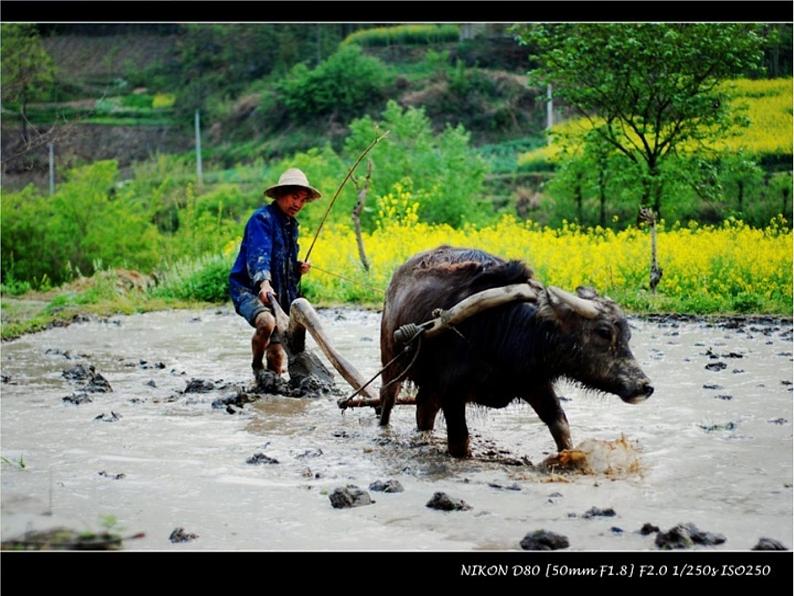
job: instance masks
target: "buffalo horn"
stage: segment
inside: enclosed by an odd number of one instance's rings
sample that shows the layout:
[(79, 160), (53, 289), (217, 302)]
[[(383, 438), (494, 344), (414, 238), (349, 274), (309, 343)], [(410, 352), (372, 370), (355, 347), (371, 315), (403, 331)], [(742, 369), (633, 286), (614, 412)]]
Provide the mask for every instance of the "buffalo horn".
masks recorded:
[(553, 305), (563, 303), (567, 305), (582, 317), (589, 319), (594, 319), (600, 314), (597, 306), (595, 302), (591, 300), (581, 298), (575, 295), (554, 286), (548, 286), (547, 291), (549, 294)]

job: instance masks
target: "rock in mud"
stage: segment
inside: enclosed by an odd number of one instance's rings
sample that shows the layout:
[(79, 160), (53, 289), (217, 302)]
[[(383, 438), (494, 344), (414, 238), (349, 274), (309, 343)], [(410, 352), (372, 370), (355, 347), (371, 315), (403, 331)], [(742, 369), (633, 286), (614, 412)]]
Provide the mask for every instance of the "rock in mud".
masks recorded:
[(725, 536), (721, 534), (716, 534), (700, 530), (692, 523), (677, 525), (666, 532), (659, 532), (655, 540), (655, 544), (661, 549), (667, 550), (691, 548), (694, 544), (709, 545), (723, 544), (726, 540)]
[(590, 519), (594, 517), (615, 517), (616, 513), (613, 508), (600, 509), (600, 508), (593, 507), (583, 514), (582, 517), (586, 519)]
[(769, 423), (781, 425), (785, 424), (789, 421), (787, 419), (780, 417), (782, 418), (779, 418), (768, 420)]
[(720, 385), (716, 384), (704, 384), (703, 387), (704, 389), (719, 390), (723, 389), (724, 387)]
[(528, 534), (521, 540), (520, 545), (523, 550), (542, 551), (547, 551), (563, 549), (569, 547), (568, 537), (544, 530), (537, 530)]
[(215, 385), (213, 382), (200, 379), (193, 378), (188, 382), (186, 387), (183, 393), (205, 393), (215, 390)]
[(277, 459), (269, 457), (262, 453), (258, 452), (253, 455), (246, 460), (246, 463), (254, 465), (257, 464), (278, 464), (279, 462)]
[(472, 510), (471, 506), (461, 499), (456, 499), (449, 496), (443, 492), (436, 492), (430, 500), (426, 503), (426, 507), (444, 511), (459, 511)]
[(340, 487), (335, 489), (329, 496), (330, 501), (333, 508), (349, 508), (369, 505), (374, 503), (369, 494), (365, 491), (354, 485), (348, 485), (345, 487)]
[(154, 388), (158, 387), (157, 386), (156, 382), (153, 379), (146, 382), (145, 385)]
[(404, 489), (400, 482), (396, 480), (390, 479), (385, 482), (378, 480), (374, 482), (369, 485), (369, 490), (380, 492), (389, 493), (394, 493), (403, 492)]
[(639, 531), (641, 535), (647, 535), (659, 532), (660, 528), (650, 523), (645, 523)]
[(705, 366), (706, 369), (712, 371), (720, 371), (726, 368), (727, 368), (727, 364), (723, 362), (716, 362), (714, 363), (710, 363), (706, 365)]
[(191, 541), (199, 537), (198, 535), (191, 533), (186, 532), (184, 528), (178, 527), (172, 531), (169, 537), (170, 542), (175, 543), (183, 543)]
[(761, 537), (758, 542), (751, 550), (769, 550), (784, 551), (788, 550), (783, 544), (776, 540), (765, 537)]
[(323, 455), (322, 449), (316, 448), (311, 448), (313, 449), (308, 449), (299, 454), (295, 456), (298, 459), (314, 458), (319, 457)]
[(92, 403), (93, 401), (91, 397), (87, 393), (83, 392), (76, 392), (69, 396), (62, 398), (64, 402), (73, 404), (74, 405), (80, 405), (86, 403)]
[(716, 399), (725, 400), (725, 401), (734, 399), (732, 395), (725, 394), (721, 394), (715, 396)]

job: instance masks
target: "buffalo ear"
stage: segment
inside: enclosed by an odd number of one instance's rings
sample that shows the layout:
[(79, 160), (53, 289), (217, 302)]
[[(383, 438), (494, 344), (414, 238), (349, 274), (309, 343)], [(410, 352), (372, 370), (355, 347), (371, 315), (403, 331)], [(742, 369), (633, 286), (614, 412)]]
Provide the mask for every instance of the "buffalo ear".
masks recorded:
[(584, 286), (580, 286), (576, 288), (576, 295), (583, 299), (592, 300), (598, 297), (597, 292), (591, 287)]

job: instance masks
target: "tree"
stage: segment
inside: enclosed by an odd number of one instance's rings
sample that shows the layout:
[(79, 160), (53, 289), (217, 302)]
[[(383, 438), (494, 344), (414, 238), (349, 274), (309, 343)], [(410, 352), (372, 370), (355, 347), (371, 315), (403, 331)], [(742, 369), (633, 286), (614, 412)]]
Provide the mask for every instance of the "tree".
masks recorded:
[(27, 24), (4, 24), (0, 30), (0, 46), (2, 77), (2, 103), (10, 102), (18, 105), (22, 121), (22, 137), (25, 144), (29, 141), (27, 129), (28, 122), (27, 109), (29, 102), (38, 99), (47, 92), (54, 81), (54, 62), (44, 48), (35, 26)]
[(667, 157), (686, 146), (698, 146), (725, 134), (745, 120), (729, 111), (729, 89), (722, 83), (727, 79), (758, 70), (761, 61), (763, 40), (754, 25), (736, 24), (648, 24), (562, 24), (522, 26), (516, 29), (519, 41), (532, 47), (531, 60), (538, 65), (530, 74), (530, 82), (537, 84), (552, 84), (556, 98), (565, 102), (590, 121), (596, 136), (616, 149), (627, 159), (642, 166), (642, 206), (652, 206), (657, 215), (661, 212), (662, 180), (660, 166)]

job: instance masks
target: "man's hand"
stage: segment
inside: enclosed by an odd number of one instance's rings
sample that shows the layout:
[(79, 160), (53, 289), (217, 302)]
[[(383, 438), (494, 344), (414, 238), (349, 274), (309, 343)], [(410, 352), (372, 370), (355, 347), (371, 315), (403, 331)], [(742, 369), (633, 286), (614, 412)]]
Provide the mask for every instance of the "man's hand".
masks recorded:
[(269, 281), (265, 280), (260, 286), (258, 295), (261, 302), (266, 305), (270, 304), (270, 299), (268, 295), (270, 293), (274, 293), (273, 289)]
[(299, 261), (300, 272), (302, 276), (303, 275), (306, 274), (311, 268), (311, 263), (309, 262), (305, 262)]

